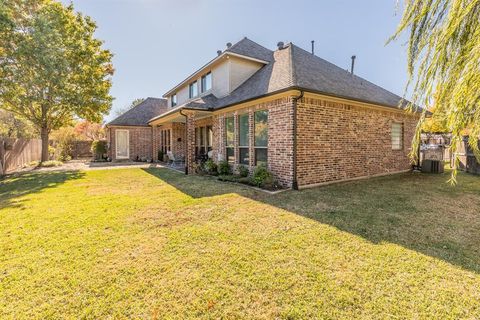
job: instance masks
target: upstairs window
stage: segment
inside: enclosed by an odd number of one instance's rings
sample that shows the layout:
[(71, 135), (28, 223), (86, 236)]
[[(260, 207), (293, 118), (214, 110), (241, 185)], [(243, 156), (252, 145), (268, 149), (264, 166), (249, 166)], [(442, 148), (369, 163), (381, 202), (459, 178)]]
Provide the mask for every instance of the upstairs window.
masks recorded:
[(401, 123), (392, 123), (391, 133), (392, 145), (392, 150), (402, 150), (403, 146), (403, 124)]
[(212, 87), (212, 76), (211, 72), (210, 72), (203, 76), (202, 75), (201, 82), (201, 92), (203, 93), (211, 89)]
[(194, 98), (198, 96), (198, 85), (196, 80), (189, 85), (189, 97), (190, 99)]
[(254, 115), (254, 137), (255, 159), (255, 165), (267, 164), (268, 150), (268, 110), (262, 110), (260, 111), (256, 111)]
[(172, 95), (171, 98), (171, 106), (172, 108), (176, 106), (177, 104), (177, 95), (176, 93)]

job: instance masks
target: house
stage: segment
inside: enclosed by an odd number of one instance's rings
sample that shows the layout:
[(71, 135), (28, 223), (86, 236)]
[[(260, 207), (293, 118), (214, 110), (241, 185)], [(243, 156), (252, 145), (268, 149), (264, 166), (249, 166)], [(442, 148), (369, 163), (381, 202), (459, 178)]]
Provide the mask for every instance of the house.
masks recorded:
[(228, 42), (226, 50), (216, 52), (217, 56), (164, 94), (164, 100), (156, 100), (160, 112), (153, 114), (151, 106), (141, 105), (108, 124), (112, 160), (139, 156), (152, 157), (157, 160), (158, 151), (172, 151), (176, 156), (185, 157), (186, 173), (192, 173), (197, 156), (210, 152), (214, 161), (227, 160), (235, 170), (241, 164), (251, 169), (260, 164), (266, 164), (279, 183), (286, 187), (300, 188), (338, 181), (388, 174), (410, 170), (411, 164), (409, 157), (410, 146), (419, 117), (419, 112), (407, 113), (402, 98), (291, 43), (287, 44), (280, 42), (274, 52), (249, 39), (245, 38), (233, 45)]

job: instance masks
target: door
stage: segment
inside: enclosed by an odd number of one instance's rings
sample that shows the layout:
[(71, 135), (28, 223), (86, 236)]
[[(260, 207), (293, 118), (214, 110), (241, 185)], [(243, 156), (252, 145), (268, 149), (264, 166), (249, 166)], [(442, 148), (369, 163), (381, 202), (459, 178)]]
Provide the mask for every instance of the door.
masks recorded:
[(129, 157), (129, 131), (127, 130), (116, 130), (116, 158), (119, 159), (128, 159)]

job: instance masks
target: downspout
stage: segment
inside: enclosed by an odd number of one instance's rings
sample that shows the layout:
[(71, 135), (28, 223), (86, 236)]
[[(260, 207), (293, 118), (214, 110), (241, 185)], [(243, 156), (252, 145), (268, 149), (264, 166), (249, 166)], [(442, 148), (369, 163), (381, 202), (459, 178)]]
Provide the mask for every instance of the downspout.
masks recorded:
[(294, 190), (298, 190), (297, 171), (297, 104), (298, 100), (302, 99), (304, 95), (304, 91), (300, 89), (300, 95), (296, 97), (293, 97), (293, 162), (293, 174), (292, 189)]
[(188, 116), (181, 111), (183, 111), (182, 109), (178, 111), (181, 115), (185, 117), (185, 175), (188, 175), (188, 162), (187, 164), (188, 158), (187, 154), (188, 152), (188, 127), (187, 129), (188, 121)]

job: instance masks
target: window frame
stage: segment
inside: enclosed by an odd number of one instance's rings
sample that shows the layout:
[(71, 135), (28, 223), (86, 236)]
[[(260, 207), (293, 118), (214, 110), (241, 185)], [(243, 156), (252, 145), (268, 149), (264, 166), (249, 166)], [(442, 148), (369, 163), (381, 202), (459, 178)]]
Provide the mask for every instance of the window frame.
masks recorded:
[[(399, 151), (403, 150), (404, 146), (404, 126), (403, 122), (395, 122), (395, 121), (391, 123), (391, 147), (393, 151)], [(397, 138), (397, 137), (393, 135), (396, 134), (396, 129), (394, 133), (394, 127), (395, 127), (398, 126), (399, 131), (398, 138), (398, 144), (396, 144), (397, 141), (394, 141), (394, 138)]]
[(173, 93), (175, 94), (172, 94), (171, 99), (171, 106), (172, 108), (176, 106), (177, 106), (177, 93)]
[[(129, 136), (129, 130), (127, 129), (116, 129), (115, 132), (115, 153), (116, 159), (129, 159), (130, 157), (129, 149), (130, 145)], [(127, 154), (126, 156), (119, 156), (118, 153), (118, 134), (120, 133), (126, 133), (126, 138), (127, 144), (126, 148)]]
[[(189, 98), (192, 99), (198, 97), (199, 93), (198, 92), (198, 80), (195, 80), (189, 84)], [(194, 89), (196, 92), (196, 94), (193, 93)]]
[[(225, 156), (226, 160), (230, 163), (235, 163), (235, 120), (233, 114), (232, 116), (226, 117), (225, 120)], [(232, 123), (231, 127), (232, 127), (233, 132), (233, 137), (231, 143), (232, 144), (229, 144), (228, 135), (229, 132), (227, 123), (228, 123), (231, 118)], [(233, 154), (233, 160), (229, 160), (229, 150), (231, 150)]]
[[(210, 70), (209, 72), (202, 76), (201, 79), (201, 93), (203, 93), (207, 92), (211, 90), (213, 86), (213, 82), (212, 73)], [(207, 84), (207, 79), (208, 75), (210, 80), (209, 82), (210, 86), (209, 88), (206, 88)]]
[[(253, 132), (254, 138), (253, 136), (254, 152), (254, 166), (258, 166), (257, 151), (258, 149), (266, 150), (266, 158), (265, 165), (269, 166), (268, 165), (268, 141), (269, 137), (268, 132), (268, 128), (269, 110), (267, 109), (263, 109), (261, 110), (256, 110), (254, 113), (253, 122), (254, 120), (253, 128)], [(259, 112), (266, 112), (267, 118), (266, 122), (267, 128), (266, 146), (258, 146), (257, 144), (256, 137), (257, 133), (256, 129), (257, 127), (256, 114)]]
[[(249, 147), (250, 138), (250, 134), (249, 129), (250, 123), (249, 114), (247, 113), (243, 113), (238, 115), (238, 146), (239, 164), (245, 165), (249, 165), (250, 163), (250, 157), (249, 153), (250, 145)], [(243, 145), (242, 143), (242, 119), (246, 119), (246, 142), (245, 140)], [(246, 161), (243, 161), (242, 152), (243, 151), (244, 153), (246, 149)]]

